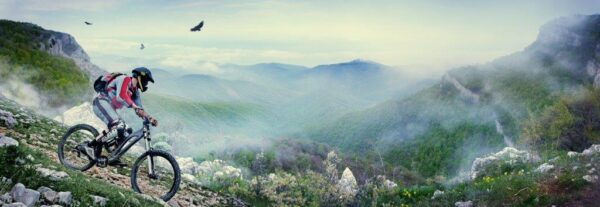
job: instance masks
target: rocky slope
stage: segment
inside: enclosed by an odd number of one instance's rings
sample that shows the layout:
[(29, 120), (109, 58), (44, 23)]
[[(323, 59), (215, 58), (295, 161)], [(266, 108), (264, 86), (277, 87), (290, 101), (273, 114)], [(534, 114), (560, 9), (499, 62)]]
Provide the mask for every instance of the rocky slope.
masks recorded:
[[(155, 206), (168, 205), (153, 198), (144, 197), (132, 192), (129, 185), (130, 181), (128, 169), (106, 168), (94, 168), (85, 172), (77, 172), (66, 169), (59, 164), (55, 151), (59, 137), (66, 131), (65, 126), (54, 121), (43, 117), (7, 99), (0, 97), (0, 156), (3, 160), (1, 163), (3, 168), (0, 172), (0, 176), (7, 177), (3, 180), (11, 180), (0, 186), (0, 194), (8, 193), (10, 200), (7, 196), (4, 203), (15, 202), (39, 205), (53, 204), (66, 205), (60, 198), (63, 194), (72, 193), (71, 206), (82, 206), (95, 205), (105, 198), (108, 206), (113, 206), (118, 203), (134, 206)], [(184, 180), (177, 194), (168, 204), (172, 206), (246, 206), (242, 201), (215, 193), (205, 189), (195, 182), (188, 180)], [(89, 183), (89, 185), (82, 185), (76, 183)], [(22, 198), (24, 193), (20, 192), (26, 192), (26, 198)], [(131, 161), (132, 156), (125, 159)], [(52, 197), (55, 193), (59, 197)], [(22, 182), (25, 186), (17, 184)]]

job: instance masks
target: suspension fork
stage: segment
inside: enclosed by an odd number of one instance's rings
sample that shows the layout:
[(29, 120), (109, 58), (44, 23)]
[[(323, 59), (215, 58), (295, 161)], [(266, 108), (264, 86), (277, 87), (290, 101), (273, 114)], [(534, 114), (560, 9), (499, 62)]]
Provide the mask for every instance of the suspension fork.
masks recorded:
[[(154, 164), (152, 155), (149, 155), (148, 164), (149, 174), (150, 176), (154, 176)], [(145, 140), (145, 145), (146, 151), (149, 151), (151, 149), (150, 146), (150, 142), (148, 137), (146, 137)]]

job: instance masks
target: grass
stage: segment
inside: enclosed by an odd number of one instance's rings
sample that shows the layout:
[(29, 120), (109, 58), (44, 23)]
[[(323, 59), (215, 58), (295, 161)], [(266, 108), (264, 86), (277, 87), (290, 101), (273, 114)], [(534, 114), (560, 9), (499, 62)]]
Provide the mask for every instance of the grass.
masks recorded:
[[(92, 178), (84, 174), (67, 169), (50, 160), (46, 154), (22, 146), (15, 147), (0, 148), (0, 166), (4, 166), (0, 170), (0, 176), (6, 177), (12, 179), (13, 184), (19, 183), (23, 183), (27, 188), (36, 189), (42, 186), (48, 187), (56, 191), (67, 191), (71, 192), (75, 201), (79, 201), (81, 206), (93, 206), (93, 201), (89, 195), (96, 195), (108, 198), (107, 206), (163, 206), (160, 204), (146, 199), (131, 190), (125, 189), (109, 184), (104, 181)], [(67, 172), (70, 178), (59, 181), (53, 181), (48, 178), (39, 175), (36, 171), (36, 164), (40, 164), (47, 168), (54, 168), (57, 170)], [(4, 185), (0, 187), (0, 193), (9, 192), (12, 186)], [(14, 161), (18, 158), (26, 160), (27, 163), (22, 165)], [(26, 159), (29, 154), (33, 157), (35, 161), (30, 161)]]

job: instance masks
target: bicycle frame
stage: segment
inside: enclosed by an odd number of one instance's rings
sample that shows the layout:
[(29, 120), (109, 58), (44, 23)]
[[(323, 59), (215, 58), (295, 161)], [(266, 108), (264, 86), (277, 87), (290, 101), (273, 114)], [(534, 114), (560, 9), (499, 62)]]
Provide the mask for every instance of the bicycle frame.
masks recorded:
[[(146, 140), (145, 146), (146, 150), (147, 151), (151, 149), (150, 144), (150, 140), (151, 142), (149, 125), (150, 125), (149, 121), (145, 118), (142, 128), (136, 131), (127, 137), (126, 140), (119, 145), (117, 147), (110, 155), (108, 159), (108, 162), (112, 162), (119, 159), (122, 155), (123, 155), (134, 145), (142, 139)], [(151, 159), (149, 159), (149, 162), (151, 174), (153, 173), (153, 163), (150, 162)]]

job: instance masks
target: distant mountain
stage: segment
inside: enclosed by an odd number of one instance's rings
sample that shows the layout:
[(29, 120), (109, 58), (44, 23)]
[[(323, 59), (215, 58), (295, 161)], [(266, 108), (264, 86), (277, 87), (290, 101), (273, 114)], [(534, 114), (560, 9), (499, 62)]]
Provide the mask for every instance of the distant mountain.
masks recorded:
[(256, 104), (266, 109), (273, 115), (269, 120), (273, 128), (272, 134), (278, 134), (283, 131), (296, 131), (307, 125), (319, 124), (326, 120), (332, 120), (346, 113), (361, 110), (387, 99), (402, 97), (429, 85), (431, 81), (417, 79), (405, 74), (398, 69), (369, 61), (358, 60), (343, 63), (317, 66), (313, 68), (308, 68), (301, 66), (273, 63), (258, 64), (246, 66), (234, 65), (224, 65), (219, 68), (220, 73), (211, 75), (200, 74), (175, 75), (165, 70), (157, 70), (157, 80), (156, 87), (150, 86), (152, 93), (163, 94), (201, 102), (235, 102)]
[[(392, 165), (400, 165), (416, 171), (426, 176), (449, 176), (456, 175), (464, 163), (470, 163), (475, 156), (519, 143), (531, 144), (529, 140), (541, 140), (534, 145), (542, 150), (583, 150), (596, 140), (590, 133), (600, 132), (600, 126), (587, 121), (594, 115), (581, 112), (585, 106), (591, 106), (596, 103), (580, 94), (595, 94), (592, 84), (598, 87), (600, 63), (600, 15), (561, 18), (543, 26), (537, 40), (524, 50), (484, 65), (459, 68), (450, 71), (435, 85), (406, 98), (393, 99), (363, 111), (346, 115), (336, 121), (308, 128), (306, 133), (297, 135), (329, 144), (345, 152), (367, 156), (381, 157)], [(551, 125), (555, 123), (577, 123), (574, 125)], [(558, 141), (546, 141), (553, 144), (540, 144), (551, 138)], [(552, 128), (554, 135), (547, 135), (548, 128)], [(571, 116), (580, 118), (559, 121)], [(557, 110), (566, 115), (556, 116)], [(360, 71), (372, 71), (370, 67)]]

